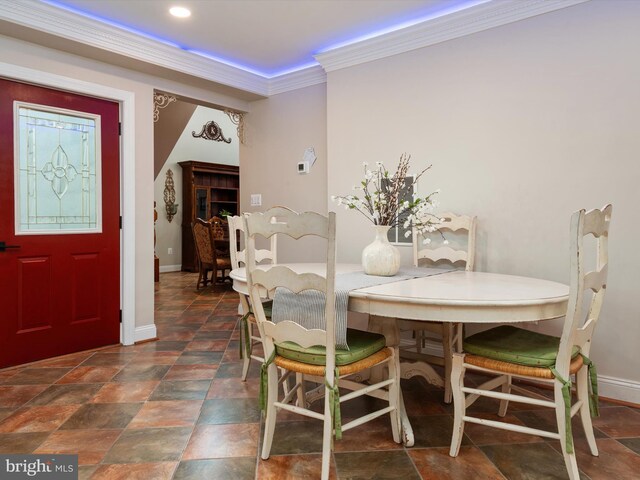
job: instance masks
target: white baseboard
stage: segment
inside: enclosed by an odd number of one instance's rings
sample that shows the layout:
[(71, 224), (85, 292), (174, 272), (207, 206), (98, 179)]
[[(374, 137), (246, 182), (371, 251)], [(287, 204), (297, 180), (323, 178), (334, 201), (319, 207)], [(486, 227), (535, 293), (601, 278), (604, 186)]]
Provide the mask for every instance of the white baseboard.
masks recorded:
[[(598, 388), (600, 396), (612, 399), (636, 404), (640, 404), (640, 382), (624, 379), (603, 375), (598, 375)], [(442, 347), (435, 344), (427, 344), (423, 350), (424, 353), (442, 357), (443, 353)]]
[(147, 340), (154, 339), (157, 337), (157, 332), (156, 327), (153, 323), (152, 325), (147, 325), (135, 328), (134, 339), (135, 342), (139, 342)]
[(602, 375), (598, 375), (598, 388), (600, 396), (632, 403), (640, 404), (640, 382), (639, 382)]
[(159, 272), (162, 273), (172, 272), (181, 271), (181, 265), (165, 265), (159, 267)]

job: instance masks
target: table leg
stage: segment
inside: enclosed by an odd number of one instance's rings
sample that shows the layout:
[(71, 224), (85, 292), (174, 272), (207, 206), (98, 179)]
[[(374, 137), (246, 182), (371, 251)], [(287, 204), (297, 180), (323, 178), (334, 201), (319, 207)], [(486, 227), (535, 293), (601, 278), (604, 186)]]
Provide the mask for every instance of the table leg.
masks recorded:
[[(395, 348), (397, 354), (400, 341), (400, 334), (396, 319), (371, 315), (369, 319), (369, 330), (373, 332), (380, 333), (384, 335), (386, 339), (386, 344), (388, 347)], [(400, 395), (399, 412), (401, 420), (402, 429), (401, 436), (404, 445), (409, 447), (414, 445), (414, 437), (412, 428), (407, 415), (402, 394), (402, 389), (400, 389)], [(382, 367), (375, 367), (371, 369), (370, 382), (375, 383), (382, 381), (383, 377)]]
[(444, 380), (429, 364), (421, 361), (411, 362), (405, 362), (401, 362), (401, 377), (404, 379), (409, 379), (415, 376), (420, 376), (426, 379), (427, 382), (433, 385), (440, 387), (444, 387)]
[[(443, 354), (443, 358), (439, 358), (430, 354), (416, 350), (403, 349), (401, 356), (403, 361), (401, 365), (401, 372), (402, 378), (407, 379), (417, 375), (421, 376), (429, 383), (444, 388), (444, 402), (448, 404), (452, 401), (450, 381), (451, 363), (453, 353), (462, 351), (463, 337), (463, 328), (461, 323), (437, 323), (436, 326), (440, 330), (432, 330), (442, 334)], [(443, 379), (431, 366), (432, 362), (444, 366), (444, 370), (445, 374)], [(408, 340), (404, 340), (402, 344), (407, 344), (412, 348)], [(420, 345), (419, 341), (416, 346)]]

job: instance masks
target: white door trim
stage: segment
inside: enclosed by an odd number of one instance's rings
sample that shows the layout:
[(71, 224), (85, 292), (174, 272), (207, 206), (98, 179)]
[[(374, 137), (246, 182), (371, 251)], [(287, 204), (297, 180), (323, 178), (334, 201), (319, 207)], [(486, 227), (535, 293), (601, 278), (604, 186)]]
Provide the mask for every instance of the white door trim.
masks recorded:
[(135, 341), (135, 257), (135, 149), (135, 93), (42, 71), (6, 63), (0, 62), (0, 70), (2, 77), (106, 99), (120, 102), (121, 108), (122, 134), (120, 139), (121, 209), (123, 220), (121, 259), (121, 280), (120, 278), (122, 315), (121, 342), (125, 345), (132, 345)]

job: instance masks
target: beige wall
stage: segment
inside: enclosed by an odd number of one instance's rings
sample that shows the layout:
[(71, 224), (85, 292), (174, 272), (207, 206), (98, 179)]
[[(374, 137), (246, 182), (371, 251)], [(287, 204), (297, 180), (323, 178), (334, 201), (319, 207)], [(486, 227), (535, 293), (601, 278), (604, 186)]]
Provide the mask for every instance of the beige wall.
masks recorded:
[[(590, 2), (419, 50), (329, 73), (327, 87), (328, 160), (328, 194), (346, 194), (361, 175), (361, 161), (394, 163), (402, 152), (412, 153), (415, 170), (433, 162), (434, 168), (419, 188), (424, 192), (441, 187), (441, 208), (479, 216), (478, 270), (533, 276), (568, 283), (568, 237), (570, 213), (582, 207), (592, 208), (614, 203), (608, 293), (592, 353), (601, 374), (640, 382), (637, 342), (640, 337), (640, 307), (636, 298), (640, 285), (638, 194), (640, 137), (638, 130), (640, 58), (637, 54), (640, 44), (640, 2)], [(340, 211), (338, 217), (339, 261), (357, 261), (362, 248), (373, 238), (364, 221), (351, 212)], [(540, 327), (558, 332), (558, 325)]]
[[(245, 144), (240, 148), (241, 208), (243, 212), (260, 211), (275, 205), (284, 205), (298, 211), (314, 211), (326, 213), (327, 184), (326, 141), (326, 90), (324, 84), (284, 93), (251, 103), (251, 112), (245, 117)], [(296, 244), (282, 238), (278, 249), (279, 261), (310, 261), (323, 259), (323, 255), (318, 249), (319, 244), (306, 239)], [(297, 173), (297, 163), (302, 160), (304, 152), (309, 147), (314, 147), (317, 159), (309, 174), (303, 175)], [(262, 207), (250, 207), (250, 194), (262, 193)]]
[(0, 62), (3, 62), (133, 92), (135, 96), (135, 124), (136, 226), (136, 327), (153, 324), (153, 216), (152, 212), (154, 196), (153, 133), (153, 88), (242, 110), (246, 110), (249, 106), (244, 102), (211, 92), (143, 74), (38, 46), (6, 37), (0, 36)]
[(154, 124), (154, 178), (158, 179), (158, 175), (172, 152), (177, 142), (197, 107), (195, 104), (179, 99), (171, 103), (161, 110)]

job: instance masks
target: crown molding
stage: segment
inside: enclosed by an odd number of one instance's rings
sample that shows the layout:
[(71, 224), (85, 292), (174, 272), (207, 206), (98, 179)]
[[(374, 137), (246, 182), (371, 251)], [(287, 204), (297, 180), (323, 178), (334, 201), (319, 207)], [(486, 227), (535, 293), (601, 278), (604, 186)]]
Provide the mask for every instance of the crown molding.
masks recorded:
[(409, 27), (315, 55), (316, 59), (327, 72), (349, 67), (428, 46), (553, 11), (583, 3), (590, 0), (492, 0), (463, 10), (426, 21)]
[(314, 85), (326, 83), (326, 73), (320, 65), (316, 65), (294, 72), (280, 75), (269, 80), (268, 95), (273, 95)]
[(0, 19), (111, 52), (229, 86), (265, 96), (269, 93), (269, 79), (232, 66), (182, 50), (176, 47), (116, 27), (39, 1), (27, 0), (0, 1)]
[(192, 53), (164, 43), (37, 0), (2, 0), (0, 4), (0, 20), (6, 21), (137, 60), (263, 96), (273, 95), (326, 82), (326, 72), (348, 67), (417, 49), (581, 3), (590, 0), (494, 0), (392, 32), (316, 55), (319, 65), (269, 78)]

